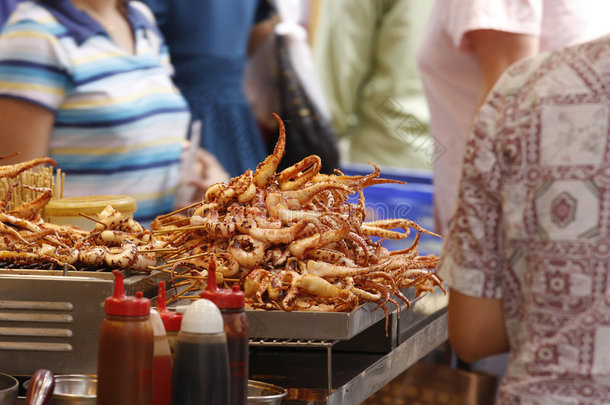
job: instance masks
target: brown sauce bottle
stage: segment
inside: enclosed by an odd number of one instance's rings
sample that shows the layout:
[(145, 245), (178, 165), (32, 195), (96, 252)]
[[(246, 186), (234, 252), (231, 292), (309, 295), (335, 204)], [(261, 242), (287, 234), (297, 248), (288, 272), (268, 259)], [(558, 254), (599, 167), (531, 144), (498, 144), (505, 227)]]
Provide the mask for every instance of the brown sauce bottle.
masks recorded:
[(150, 300), (144, 298), (142, 292), (137, 292), (135, 297), (125, 296), (123, 284), (123, 276), (120, 272), (114, 270), (115, 282), (113, 296), (106, 299), (105, 304), (105, 311), (106, 315), (100, 327), (97, 374), (97, 405), (150, 405), (152, 400), (153, 352), (154, 339), (152, 325), (149, 318), (150, 308)]

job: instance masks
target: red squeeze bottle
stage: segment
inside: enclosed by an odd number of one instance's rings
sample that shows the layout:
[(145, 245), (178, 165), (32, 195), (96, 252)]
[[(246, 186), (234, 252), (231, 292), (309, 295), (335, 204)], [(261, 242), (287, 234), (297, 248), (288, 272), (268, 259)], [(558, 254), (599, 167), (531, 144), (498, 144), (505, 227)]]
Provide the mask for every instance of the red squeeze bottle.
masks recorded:
[(234, 285), (232, 289), (218, 289), (216, 283), (216, 269), (215, 262), (211, 259), (208, 271), (208, 280), (207, 289), (202, 291), (200, 296), (213, 302), (219, 309), (223, 318), (224, 330), (226, 335), (229, 358), (230, 376), (230, 405), (245, 405), (247, 401), (247, 386), (249, 367), (249, 337), (247, 317), (244, 309), (245, 301), (245, 295), (238, 285)]
[(177, 336), (180, 329), (183, 315), (168, 309), (166, 303), (166, 284), (164, 281), (160, 281), (158, 287), (157, 305), (156, 308), (160, 315), (163, 323), (170, 348), (171, 355), (173, 360), (175, 359), (175, 355), (177, 342)]
[(144, 298), (142, 292), (137, 292), (135, 297), (124, 295), (123, 276), (119, 271), (114, 270), (115, 280), (113, 296), (109, 297), (105, 300), (105, 318), (102, 322), (100, 330), (99, 341), (97, 375), (97, 405), (150, 405), (152, 400), (153, 350), (154, 341), (152, 324), (149, 318), (150, 308), (150, 300)]
[(153, 371), (153, 396), (152, 405), (171, 405), (172, 376), (172, 371), (173, 365), (168, 341), (162, 320), (157, 310), (151, 308), (150, 313), (150, 317), (153, 329), (154, 340)]

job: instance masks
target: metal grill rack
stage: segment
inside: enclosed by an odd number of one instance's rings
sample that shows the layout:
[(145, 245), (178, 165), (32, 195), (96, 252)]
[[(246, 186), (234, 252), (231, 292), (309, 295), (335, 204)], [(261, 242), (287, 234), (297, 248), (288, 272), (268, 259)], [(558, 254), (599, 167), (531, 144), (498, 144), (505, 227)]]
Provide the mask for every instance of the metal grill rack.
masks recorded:
[(282, 339), (260, 338), (258, 339), (250, 339), (248, 344), (252, 347), (266, 347), (285, 348), (308, 349), (326, 349), (327, 365), (327, 387), (328, 393), (332, 391), (332, 347), (341, 341), (337, 340), (322, 340), (308, 339), (304, 340), (298, 339)]

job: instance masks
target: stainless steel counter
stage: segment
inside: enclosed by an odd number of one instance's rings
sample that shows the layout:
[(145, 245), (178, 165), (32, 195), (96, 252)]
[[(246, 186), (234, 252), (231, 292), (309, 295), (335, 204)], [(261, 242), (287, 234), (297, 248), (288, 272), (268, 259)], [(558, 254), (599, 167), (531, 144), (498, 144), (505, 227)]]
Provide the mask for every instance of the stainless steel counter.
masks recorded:
[(399, 310), (391, 311), (387, 336), (385, 332), (385, 319), (379, 320), (362, 332), (346, 340), (287, 339), (271, 338), (251, 339), (250, 378), (279, 385), (288, 389), (288, 395), (282, 403), (287, 405), (316, 404), (359, 404), (441, 344), (447, 340), (447, 317), (446, 312), (447, 296), (438, 291), (433, 294), (427, 294), (414, 301), (410, 310), (403, 304)]
[[(113, 295), (114, 274), (105, 272), (69, 272), (42, 270), (20, 270), (0, 269), (0, 370), (15, 376), (29, 376), (40, 368), (50, 369), (57, 374), (95, 374), (97, 365), (97, 345), (99, 329), (104, 316), (103, 306), (106, 297)], [(166, 273), (155, 272), (148, 275), (133, 275), (125, 278), (124, 285), (126, 294), (134, 295), (136, 291), (142, 291), (148, 296), (156, 295), (158, 282), (167, 279)]]

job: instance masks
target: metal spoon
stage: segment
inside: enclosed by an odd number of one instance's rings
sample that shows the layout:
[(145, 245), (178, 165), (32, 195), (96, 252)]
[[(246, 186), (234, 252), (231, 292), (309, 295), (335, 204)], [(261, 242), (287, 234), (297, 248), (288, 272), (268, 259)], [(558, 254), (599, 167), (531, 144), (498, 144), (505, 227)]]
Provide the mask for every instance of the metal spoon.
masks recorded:
[(44, 369), (39, 369), (33, 374), (28, 387), (26, 397), (26, 405), (45, 405), (49, 403), (53, 393), (55, 385), (54, 375), (51, 371)]

